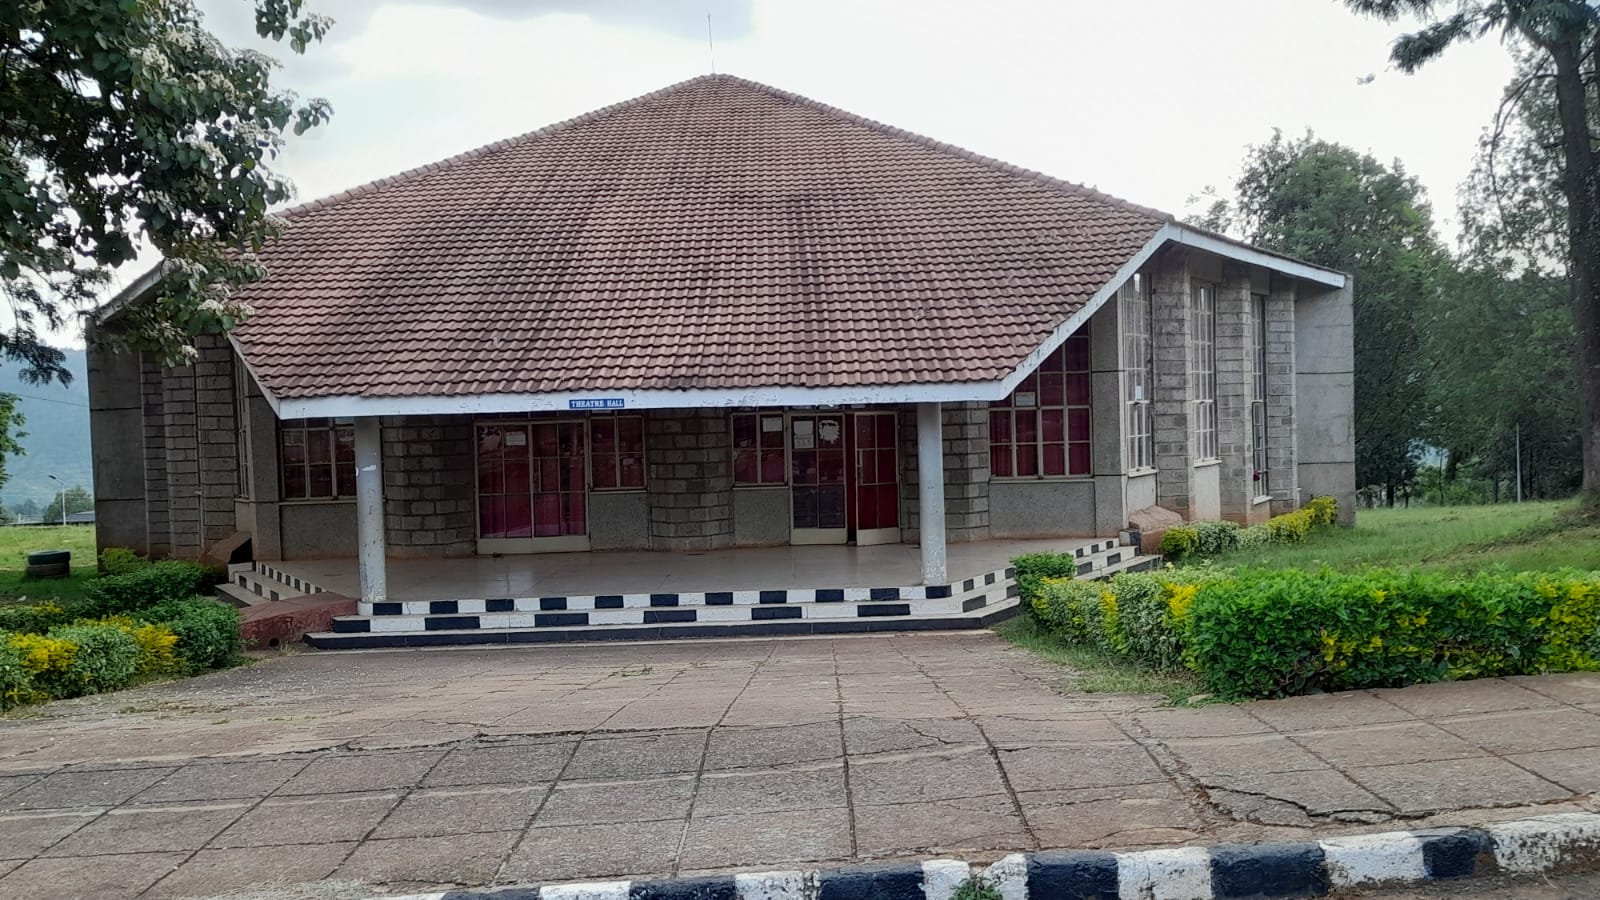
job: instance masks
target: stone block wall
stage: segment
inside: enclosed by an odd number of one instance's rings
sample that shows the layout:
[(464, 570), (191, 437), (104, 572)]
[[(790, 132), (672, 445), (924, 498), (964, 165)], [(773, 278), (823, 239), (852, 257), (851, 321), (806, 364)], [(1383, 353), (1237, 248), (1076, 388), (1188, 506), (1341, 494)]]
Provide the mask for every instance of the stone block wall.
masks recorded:
[[(984, 402), (944, 403), (941, 409), (946, 516), (946, 538), (949, 543), (985, 540), (989, 538), (990, 488), (990, 462), (988, 432), (988, 404)], [(901, 529), (903, 540), (915, 543), (920, 538), (919, 481), (916, 410), (913, 405), (899, 408), (902, 510)]]
[(467, 555), (474, 553), (476, 534), (472, 419), (464, 416), (411, 416), (383, 418), (381, 434), (386, 538), (390, 557), (419, 557)]
[(693, 410), (653, 410), (646, 413), (647, 491), (650, 510), (650, 539), (653, 550), (705, 550), (733, 546), (734, 536), (731, 455), (731, 440), (726, 409), (701, 409)]
[(164, 404), (165, 393), (162, 367), (147, 356), (141, 356), (140, 384), (143, 401), (143, 422), (142, 443), (146, 497), (146, 524), (148, 553), (153, 557), (170, 556), (171, 546), (166, 451)]
[(223, 336), (206, 335), (195, 339), (200, 355), (193, 367), (195, 432), (200, 498), (200, 543), (202, 552), (214, 542), (228, 537), (236, 531), (235, 500), (239, 492), (236, 405), (234, 382), (234, 352)]
[(1276, 275), (1272, 279), (1266, 307), (1267, 317), (1267, 364), (1268, 486), (1271, 498), (1271, 513), (1277, 516), (1297, 508), (1299, 498), (1296, 458), (1296, 375), (1295, 318), (1296, 286), (1292, 279)]
[(1216, 361), (1219, 467), (1218, 477), (1221, 518), (1247, 525), (1254, 493), (1251, 422), (1253, 297), (1253, 287), (1248, 268), (1241, 265), (1224, 266), (1224, 277), (1216, 292)]
[(177, 558), (198, 559), (202, 551), (201, 496), (194, 370), (192, 366), (166, 368), (164, 372), (162, 407), (164, 448), (168, 489), (169, 554)]
[(1151, 269), (1152, 287), (1155, 383), (1152, 395), (1153, 425), (1157, 473), (1157, 504), (1190, 519), (1194, 509), (1192, 458), (1190, 363), (1190, 277), (1187, 251), (1170, 249), (1159, 253)]

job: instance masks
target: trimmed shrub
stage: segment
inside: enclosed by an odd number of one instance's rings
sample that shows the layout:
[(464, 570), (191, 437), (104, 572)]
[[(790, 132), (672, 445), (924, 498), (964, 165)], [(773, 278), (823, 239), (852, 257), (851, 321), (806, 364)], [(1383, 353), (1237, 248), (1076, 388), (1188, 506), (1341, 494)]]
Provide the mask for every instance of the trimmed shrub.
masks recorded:
[(1098, 646), (1104, 649), (1113, 649), (1117, 641), (1115, 626), (1116, 615), (1114, 609), (1109, 616), (1102, 606), (1102, 596), (1105, 592), (1100, 582), (1084, 581), (1069, 577), (1043, 579), (1041, 593), (1032, 606), (1041, 621), (1057, 633), (1076, 643)]
[(1209, 558), (1244, 548), (1258, 547), (1271, 543), (1299, 543), (1307, 540), (1316, 529), (1334, 524), (1337, 520), (1337, 502), (1335, 498), (1323, 496), (1312, 499), (1299, 509), (1270, 519), (1265, 524), (1242, 528), (1231, 522), (1204, 522), (1174, 527), (1165, 532), (1158, 551), (1173, 561), (1183, 561), (1192, 557)]
[(1043, 597), (1045, 579), (1070, 579), (1076, 576), (1078, 561), (1071, 553), (1034, 553), (1016, 557), (1012, 561), (1022, 606), (1034, 614), (1040, 612), (1034, 604)]
[(1199, 535), (1197, 527), (1189, 525), (1171, 527), (1164, 533), (1158, 549), (1163, 556), (1178, 560), (1186, 559), (1197, 551), (1199, 546)]
[(1194, 527), (1196, 534), (1196, 546), (1194, 552), (1203, 557), (1211, 557), (1235, 550), (1240, 546), (1240, 526), (1230, 521), (1197, 523)]
[(1190, 630), (1195, 667), (1211, 690), (1225, 697), (1274, 697), (1315, 691), (1397, 686), (1421, 682), (1600, 668), (1600, 573), (1481, 573), (1469, 576), (1374, 571), (1355, 574), (1288, 571), (1248, 573), (1202, 586), (1192, 606)]
[(13, 635), (0, 631), (0, 710), (6, 710), (35, 700), (36, 696), (31, 674), (25, 664), (22, 651), (10, 643)]
[(70, 643), (77, 648), (65, 673), (69, 692), (59, 696), (72, 696), (116, 690), (127, 686), (132, 682), (138, 665), (139, 647), (130, 632), (115, 625), (96, 623), (77, 623), (52, 629), (46, 638)]
[(101, 552), (99, 560), (102, 573), (107, 576), (116, 576), (128, 574), (138, 571), (152, 565), (151, 561), (126, 548), (110, 547)]
[(53, 697), (72, 696), (75, 688), (70, 672), (77, 653), (77, 645), (68, 640), (41, 634), (11, 634), (7, 640), (8, 646), (19, 654), (31, 684), (32, 693), (26, 702), (35, 702)]
[(138, 649), (135, 673), (138, 678), (157, 678), (170, 677), (182, 674), (187, 667), (186, 661), (177, 653), (176, 646), (178, 639), (176, 633), (170, 628), (164, 625), (142, 622), (127, 616), (111, 616), (96, 620), (80, 620), (77, 624), (106, 625), (122, 629), (133, 639)]
[(91, 616), (130, 614), (164, 602), (192, 598), (206, 588), (213, 575), (209, 569), (196, 563), (165, 559), (120, 575), (108, 575), (95, 580), (87, 587), (87, 614)]
[(240, 630), (241, 614), (237, 609), (214, 601), (195, 598), (186, 600), (171, 600), (145, 609), (137, 613), (138, 620), (167, 627), (176, 635), (176, 653), (186, 662), (185, 671), (191, 674), (234, 665), (239, 659), (244, 649)]
[(68, 623), (77, 617), (76, 612), (55, 601), (0, 606), (0, 631), (24, 633), (43, 633), (56, 626)]

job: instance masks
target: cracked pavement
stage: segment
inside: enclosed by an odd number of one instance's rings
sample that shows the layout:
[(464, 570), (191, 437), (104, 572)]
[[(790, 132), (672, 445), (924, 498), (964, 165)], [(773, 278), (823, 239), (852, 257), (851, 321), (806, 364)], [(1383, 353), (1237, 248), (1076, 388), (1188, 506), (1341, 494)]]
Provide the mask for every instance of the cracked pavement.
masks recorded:
[(1130, 848), (1230, 841), (1303, 839), (1318, 834), (1464, 824), (1567, 809), (1591, 809), (1600, 783), (1600, 675), (1485, 680), (1192, 709), (1159, 708), (1157, 697), (1073, 693), (1071, 674), (983, 633), (838, 638), (293, 654), (193, 680), (48, 705), (0, 720), (0, 896), (199, 896), (325, 880), (388, 891), (682, 874), (941, 856), (984, 862), (1015, 851), (1056, 848)]

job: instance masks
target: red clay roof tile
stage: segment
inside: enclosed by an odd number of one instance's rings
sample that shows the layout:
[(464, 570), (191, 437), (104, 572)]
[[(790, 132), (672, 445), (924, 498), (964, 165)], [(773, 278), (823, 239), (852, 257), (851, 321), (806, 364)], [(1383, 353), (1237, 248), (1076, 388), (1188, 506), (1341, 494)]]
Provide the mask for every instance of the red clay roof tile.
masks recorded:
[(234, 334), (263, 387), (279, 398), (439, 396), (630, 389), (874, 386), (995, 380), (1006, 375), (1150, 241), (1171, 216), (879, 124), (763, 85), (721, 74), (707, 76), (290, 210), (288, 229), (262, 252), (269, 276), (239, 292), (258, 312)]

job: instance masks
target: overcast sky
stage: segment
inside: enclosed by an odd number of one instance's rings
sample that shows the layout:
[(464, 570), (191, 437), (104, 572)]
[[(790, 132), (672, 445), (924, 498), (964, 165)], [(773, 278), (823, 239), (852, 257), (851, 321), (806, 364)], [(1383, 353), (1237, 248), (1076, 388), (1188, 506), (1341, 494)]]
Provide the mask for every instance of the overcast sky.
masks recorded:
[[(1493, 40), (1455, 49), (1416, 76), (1391, 70), (1386, 55), (1399, 26), (1357, 17), (1336, 0), (985, 0), (434, 0), (309, 0), (337, 21), (327, 41), (301, 57), (273, 48), (286, 65), (278, 80), (304, 96), (326, 96), (335, 107), (332, 123), (294, 141), (279, 162), (306, 201), (711, 71), (705, 16), (710, 10), (716, 69), (786, 89), (915, 132), (1178, 214), (1208, 184), (1226, 189), (1236, 176), (1247, 145), (1267, 140), (1275, 127), (1295, 136), (1306, 130), (1404, 164), (1429, 190), (1443, 238), (1454, 240), (1456, 193), (1510, 73), (1509, 55)], [(200, 0), (213, 30), (234, 46), (252, 40), (248, 0)]]

